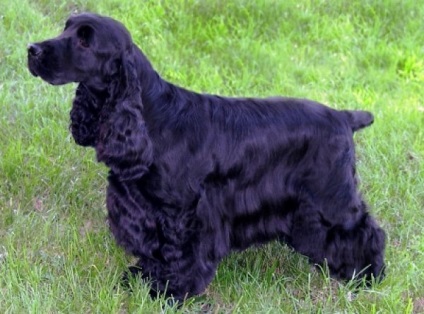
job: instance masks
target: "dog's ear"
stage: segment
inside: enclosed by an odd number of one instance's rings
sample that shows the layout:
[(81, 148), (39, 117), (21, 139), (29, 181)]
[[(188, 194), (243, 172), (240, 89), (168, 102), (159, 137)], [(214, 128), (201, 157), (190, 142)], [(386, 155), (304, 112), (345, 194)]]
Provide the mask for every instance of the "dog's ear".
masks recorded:
[(77, 87), (70, 115), (70, 124), (69, 128), (74, 139), (77, 144), (83, 146), (95, 146), (98, 135), (98, 126), (99, 110), (97, 102), (95, 98), (88, 90), (86, 86), (81, 83)]
[(110, 97), (114, 97), (114, 93), (111, 94), (111, 92), (117, 90), (116, 88), (119, 84), (120, 86), (121, 79), (120, 74), (120, 70), (122, 63), (121, 56), (111, 56), (103, 65), (101, 71), (104, 82), (108, 84), (107, 88)]
[(113, 61), (109, 63), (108, 68), (111, 74), (111, 81), (108, 86), (108, 90), (109, 96), (111, 103), (115, 103), (118, 98), (125, 99), (129, 97), (138, 98), (138, 102), (139, 106), (142, 106), (141, 101), (141, 90), (137, 70), (135, 64), (135, 58), (132, 49), (121, 54), (118, 58)]
[(132, 51), (128, 51), (120, 57), (118, 73), (110, 84), (108, 90), (109, 94), (109, 98), (102, 109), (99, 140), (96, 146), (97, 156), (98, 160), (104, 162), (120, 180), (130, 180), (140, 178), (148, 169), (152, 162), (153, 156), (152, 144), (148, 132), (143, 116), (143, 107), (141, 95), (141, 89), (134, 57)]

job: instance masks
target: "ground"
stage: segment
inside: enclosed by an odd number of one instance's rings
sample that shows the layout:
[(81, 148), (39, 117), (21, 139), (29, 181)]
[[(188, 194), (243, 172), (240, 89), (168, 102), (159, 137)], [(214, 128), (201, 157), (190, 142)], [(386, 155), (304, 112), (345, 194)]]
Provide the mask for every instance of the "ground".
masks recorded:
[[(218, 1), (93, 1), (25, 0), (18, 2), (0, 1), (0, 313), (155, 313), (159, 312), (262, 313), (424, 313), (424, 226), (424, 127), (424, 31), (424, 6), (413, 0), (332, 1), (250, 1), (244, 0)], [(326, 271), (313, 269), (304, 257), (294, 253), (286, 246), (276, 243), (229, 256), (220, 266), (216, 277), (203, 296), (189, 301), (181, 309), (171, 308), (164, 299), (150, 300), (146, 286), (135, 282), (132, 295), (117, 286), (121, 273), (132, 259), (116, 246), (107, 227), (104, 201), (107, 169), (96, 163), (93, 151), (75, 145), (68, 130), (69, 112), (75, 86), (53, 87), (30, 75), (26, 67), (26, 44), (58, 35), (71, 12), (86, 10), (112, 16), (121, 21), (130, 29), (134, 39), (164, 78), (193, 90), (232, 96), (270, 96), (281, 95), (313, 99), (336, 108), (363, 109), (374, 112), (375, 124), (356, 134), (360, 187), (375, 216), (387, 233), (387, 277), (382, 283), (359, 291), (328, 278)]]

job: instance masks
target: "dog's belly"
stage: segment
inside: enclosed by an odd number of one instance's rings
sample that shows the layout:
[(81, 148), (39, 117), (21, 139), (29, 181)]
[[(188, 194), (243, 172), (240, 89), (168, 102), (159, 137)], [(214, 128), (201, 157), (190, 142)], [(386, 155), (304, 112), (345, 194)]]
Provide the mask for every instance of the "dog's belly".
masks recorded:
[(216, 233), (216, 238), (221, 242), (228, 242), (228, 249), (240, 250), (244, 249), (252, 245), (265, 243), (277, 239), (290, 243), (290, 238), (293, 214), (299, 207), (299, 202), (297, 196), (290, 196), (280, 191), (285, 188), (283, 183), (276, 181), (273, 186), (258, 184), (249, 188), (239, 189), (236, 181), (228, 182), (224, 184), (206, 186), (203, 196), (206, 200), (198, 213), (202, 217), (207, 217), (207, 219), (203, 219), (205, 225)]
[(290, 242), (291, 214), (284, 216), (258, 216), (254, 215), (250, 216), (239, 216), (234, 220), (232, 230), (231, 245), (232, 249), (239, 250), (243, 250), (252, 245), (265, 243), (277, 239), (286, 242)]
[(232, 226), (231, 247), (234, 249), (244, 249), (253, 244), (260, 244), (277, 239), (282, 240), (286, 242), (290, 242), (290, 231), (292, 227), (292, 217), (293, 211), (300, 205), (292, 199), (288, 198), (274, 204), (263, 202), (254, 211), (235, 214), (232, 220)]

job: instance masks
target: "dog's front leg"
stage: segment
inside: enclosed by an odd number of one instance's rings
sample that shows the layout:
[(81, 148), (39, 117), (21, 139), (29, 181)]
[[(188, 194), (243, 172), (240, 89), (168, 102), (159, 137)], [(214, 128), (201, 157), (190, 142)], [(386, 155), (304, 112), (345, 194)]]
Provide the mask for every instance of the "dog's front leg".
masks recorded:
[(177, 301), (182, 301), (186, 298), (202, 293), (213, 278), (220, 258), (214, 255), (214, 241), (208, 238), (202, 230), (202, 225), (196, 216), (197, 207), (204, 205), (194, 200), (192, 205), (181, 209), (162, 204), (157, 200), (151, 201), (144, 195), (146, 187), (151, 185), (149, 178), (144, 177), (137, 181), (123, 181), (117, 176), (112, 173), (109, 177), (109, 186), (107, 192), (107, 203), (109, 223), (110, 228), (118, 243), (128, 252), (138, 257), (139, 260), (135, 266), (131, 266), (123, 275), (123, 285), (127, 286), (132, 276), (139, 276), (147, 282), (151, 283), (150, 295), (154, 298), (161, 294), (172, 298)]

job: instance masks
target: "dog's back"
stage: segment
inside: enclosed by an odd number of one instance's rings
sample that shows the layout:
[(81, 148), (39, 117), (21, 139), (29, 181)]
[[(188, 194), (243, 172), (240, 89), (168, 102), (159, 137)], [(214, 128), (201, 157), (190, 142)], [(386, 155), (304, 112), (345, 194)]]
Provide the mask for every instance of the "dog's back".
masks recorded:
[(361, 110), (336, 110), (320, 103), (306, 99), (282, 97), (258, 98), (231, 98), (207, 95), (201, 95), (209, 98), (211, 106), (209, 107), (211, 120), (212, 124), (219, 125), (226, 132), (231, 131), (240, 132), (246, 135), (259, 130), (277, 128), (282, 136), (285, 136), (282, 132), (287, 133), (306, 128), (323, 130), (328, 128), (334, 130), (339, 129), (343, 126), (347, 127), (350, 131), (355, 132), (372, 124), (374, 120), (373, 116), (370, 112)]

